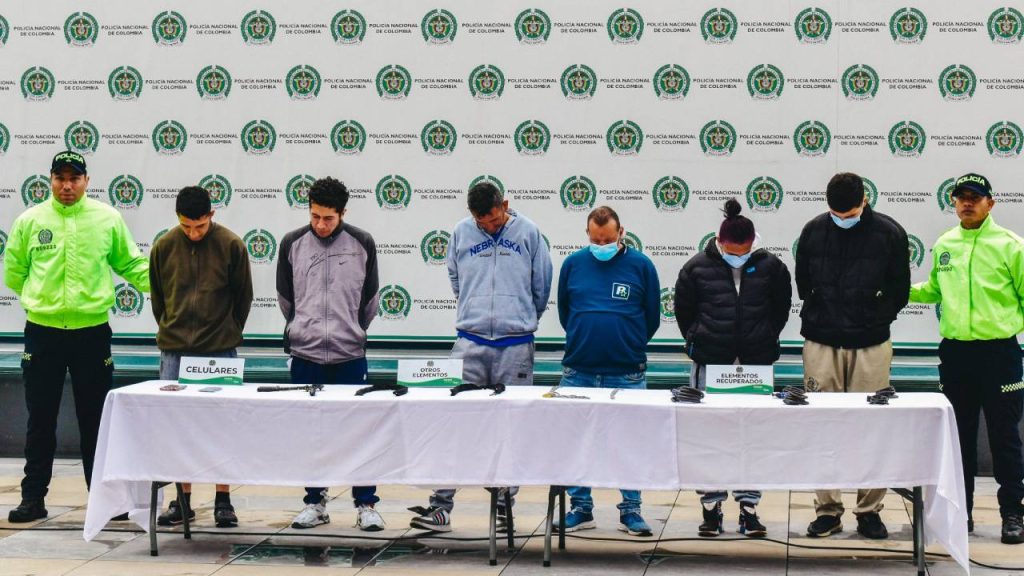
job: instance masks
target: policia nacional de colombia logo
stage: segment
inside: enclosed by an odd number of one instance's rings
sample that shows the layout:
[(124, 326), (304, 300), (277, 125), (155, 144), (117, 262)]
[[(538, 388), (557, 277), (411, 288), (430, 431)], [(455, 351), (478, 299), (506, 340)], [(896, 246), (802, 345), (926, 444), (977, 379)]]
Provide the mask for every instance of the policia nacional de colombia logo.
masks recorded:
[(1018, 125), (1012, 122), (1006, 121), (1001, 121), (991, 126), (987, 132), (986, 137), (986, 143), (991, 156), (997, 158), (1015, 158), (1020, 155), (1024, 144), (1024, 133)]
[(737, 138), (736, 131), (729, 123), (722, 120), (715, 120), (705, 124), (700, 133), (700, 141), (702, 149), (705, 155), (713, 157), (723, 157), (730, 156), (733, 152), (736, 146)]
[(709, 243), (714, 242), (717, 236), (716, 232), (711, 232), (704, 235), (698, 243), (698, 252), (703, 253), (707, 247)]
[(956, 178), (949, 178), (941, 183), (938, 187), (936, 193), (937, 204), (942, 212), (948, 214), (956, 214), (954, 199), (952, 197), (952, 191), (954, 190)]
[(612, 124), (608, 129), (606, 133), (606, 142), (611, 153), (620, 156), (631, 156), (639, 154), (644, 138), (643, 132), (639, 125), (629, 120), (621, 120)]
[(747, 86), (752, 99), (765, 101), (778, 99), (782, 92), (785, 84), (784, 76), (781, 70), (777, 67), (771, 64), (762, 64), (756, 66), (749, 71), (747, 78)]
[(927, 19), (921, 11), (915, 8), (906, 7), (897, 10), (891, 15), (889, 23), (889, 29), (893, 40), (898, 44), (918, 44), (922, 42), (927, 32), (928, 24)]
[(331, 143), (334, 150), (337, 154), (344, 155), (356, 155), (362, 152), (366, 144), (367, 137), (366, 132), (362, 125), (358, 122), (354, 120), (342, 120), (335, 124), (331, 132)]
[(761, 176), (751, 181), (748, 185), (746, 191), (746, 197), (749, 208), (754, 211), (761, 212), (775, 212), (780, 208), (783, 200), (784, 193), (782, 185), (775, 179), (769, 176)]
[(477, 100), (497, 100), (503, 93), (505, 86), (505, 78), (503, 72), (496, 66), (484, 64), (473, 69), (468, 80), (468, 84), (472, 97)]
[(540, 156), (546, 153), (550, 145), (551, 138), (550, 132), (545, 124), (537, 120), (528, 120), (521, 123), (516, 129), (514, 135), (514, 140), (517, 151), (522, 155), (531, 156)]
[(560, 190), (560, 198), (564, 208), (571, 211), (590, 211), (596, 202), (597, 189), (592, 180), (582, 175), (568, 177), (562, 184)]
[(856, 64), (846, 69), (843, 74), (841, 80), (844, 95), (848, 100), (859, 101), (872, 100), (875, 96), (879, 88), (879, 76), (872, 67), (864, 64)]
[(107, 85), (111, 98), (117, 101), (133, 101), (138, 99), (140, 95), (144, 84), (144, 80), (140, 72), (133, 67), (125, 65), (116, 68), (109, 74)]
[(318, 96), (321, 86), (321, 77), (318, 71), (314, 67), (307, 65), (297, 65), (290, 70), (286, 76), (285, 80), (285, 84), (289, 97), (294, 100), (310, 100), (314, 99)]
[(423, 38), (427, 43), (437, 45), (444, 45), (453, 42), (458, 30), (458, 25), (456, 17), (449, 11), (441, 9), (434, 9), (426, 13), (421, 21), (421, 31)]
[(378, 294), (378, 316), (385, 320), (403, 320), (407, 318), (411, 310), (412, 304), (412, 298), (409, 292), (403, 287), (399, 285), (388, 285), (381, 288)]
[(831, 133), (827, 126), (821, 122), (811, 120), (801, 123), (794, 132), (793, 139), (794, 145), (798, 154), (803, 157), (818, 157), (823, 156), (828, 152), (831, 142)]
[(868, 204), (872, 209), (876, 206), (879, 196), (877, 187), (871, 179), (862, 176), (865, 194)]
[(24, 205), (28, 207), (42, 203), (46, 201), (50, 198), (51, 190), (49, 178), (45, 175), (34, 175), (26, 179), (23, 183), (21, 189), (21, 194)]
[(265, 230), (257, 228), (249, 231), (243, 238), (243, 242), (247, 250), (251, 262), (258, 264), (268, 264), (272, 262), (276, 254), (277, 246), (277, 241), (271, 233)]
[(21, 77), (20, 84), (23, 97), (28, 101), (42, 102), (50, 100), (54, 93), (56, 81), (52, 73), (47, 68), (36, 66), (26, 70)]
[(86, 12), (75, 12), (66, 19), (64, 25), (64, 33), (66, 41), (70, 46), (79, 47), (89, 47), (94, 45), (98, 37), (99, 31), (99, 25), (95, 17)]
[(691, 79), (687, 70), (681, 66), (674, 64), (666, 64), (658, 69), (654, 75), (652, 83), (653, 87), (658, 98), (664, 100), (681, 100), (687, 96), (691, 86)]
[(441, 265), (445, 264), (448, 251), (450, 244), (451, 235), (446, 231), (442, 230), (434, 230), (426, 234), (422, 239), (420, 245), (421, 255), (425, 263), (433, 265)]
[(277, 28), (276, 21), (270, 13), (262, 10), (254, 10), (247, 13), (242, 19), (240, 26), (240, 31), (244, 42), (248, 45), (268, 45), (272, 43), (276, 34)]
[(315, 178), (311, 175), (307, 174), (300, 174), (290, 179), (285, 188), (285, 194), (289, 207), (297, 209), (309, 209), (309, 192), (315, 182)]
[(679, 211), (685, 208), (688, 204), (690, 193), (687, 183), (682, 178), (675, 176), (665, 176), (657, 181), (652, 190), (652, 198), (655, 206), (658, 211), (667, 212)]
[(0, 48), (4, 47), (8, 43), (10, 28), (9, 23), (6, 18), (2, 15), (0, 15)]
[(229, 206), (232, 197), (233, 189), (231, 183), (225, 176), (218, 174), (211, 174), (206, 176), (199, 182), (199, 186), (205, 189), (209, 195), (212, 209), (217, 209)]
[(638, 252), (643, 252), (644, 247), (642, 242), (639, 237), (635, 234), (631, 232), (627, 231), (623, 237), (623, 244), (633, 250), (635, 250)]
[(336, 44), (343, 45), (356, 45), (361, 43), (365, 37), (367, 29), (367, 23), (362, 14), (354, 10), (346, 9), (335, 14), (330, 24), (332, 36)]
[(399, 65), (389, 65), (380, 69), (376, 77), (376, 86), (378, 94), (382, 99), (389, 100), (401, 100), (407, 98), (410, 92), (412, 85), (412, 78), (409, 72), (403, 67)]
[(831, 34), (833, 24), (830, 15), (825, 11), (819, 8), (813, 7), (809, 7), (799, 12), (794, 21), (794, 29), (799, 41), (804, 44), (821, 44), (827, 42)]
[(638, 43), (642, 36), (644, 29), (644, 22), (642, 17), (637, 11), (630, 8), (622, 8), (612, 12), (607, 21), (607, 30), (610, 40), (616, 44), (633, 44)]
[(659, 298), (660, 308), (660, 317), (663, 322), (674, 322), (675, 320), (674, 306), (675, 300), (675, 291), (674, 287), (666, 287), (661, 289)]
[(894, 125), (891, 129), (888, 136), (889, 146), (893, 155), (897, 157), (916, 158), (921, 156), (925, 147), (927, 141), (927, 137), (923, 128), (915, 122), (909, 121), (902, 121)]
[(375, 194), (379, 207), (389, 210), (404, 210), (410, 204), (413, 194), (413, 189), (410, 183), (402, 176), (395, 174), (391, 174), (381, 179), (376, 185)]
[(544, 44), (549, 38), (552, 28), (552, 24), (550, 19), (544, 11), (537, 9), (528, 9), (522, 11), (515, 20), (514, 25), (517, 39), (520, 43), (530, 45)]
[(68, 149), (83, 155), (89, 155), (95, 152), (99, 144), (100, 138), (100, 134), (97, 128), (90, 122), (83, 120), (79, 120), (69, 125), (66, 129), (64, 135), (65, 144)]
[(478, 184), (485, 183), (489, 183), (496, 187), (503, 196), (505, 195), (505, 187), (502, 181), (494, 175), (482, 175), (473, 179), (468, 185), (467, 190), (471, 189)]
[(926, 253), (926, 249), (922, 240), (913, 234), (908, 234), (909, 264), (911, 269), (915, 270), (921, 267), (924, 261)]
[(9, 129), (2, 123), (0, 123), (0, 156), (5, 155), (9, 149), (11, 138)]
[(119, 283), (114, 290), (114, 303), (110, 311), (117, 317), (126, 318), (137, 317), (141, 315), (143, 311), (145, 300), (144, 296), (139, 290), (129, 283)]
[(225, 68), (215, 65), (210, 65), (201, 69), (196, 78), (196, 87), (201, 99), (206, 100), (222, 100), (227, 98), (230, 93), (232, 85), (232, 79), (230, 74)]
[(583, 64), (575, 64), (569, 66), (563, 71), (560, 82), (563, 95), (569, 100), (590, 100), (593, 96), (597, 88), (597, 78), (596, 74), (590, 67)]
[(700, 25), (702, 34), (705, 41), (710, 44), (724, 44), (731, 43), (737, 34), (738, 28), (738, 20), (732, 12), (724, 8), (713, 8), (705, 13), (702, 18)]
[(0, 262), (2, 262), (4, 254), (5, 253), (8, 240), (8, 235), (0, 228)]
[(977, 78), (974, 72), (967, 66), (960, 64), (955, 64), (947, 67), (941, 72), (938, 81), (940, 93), (945, 101), (964, 101), (969, 100), (973, 97), (977, 83)]
[(158, 154), (165, 155), (177, 155), (183, 153), (187, 145), (188, 135), (184, 126), (178, 122), (173, 120), (166, 120), (157, 124), (152, 133), (152, 141), (154, 148)]
[(992, 42), (998, 44), (1018, 44), (1024, 36), (1024, 15), (1017, 9), (1010, 7), (1004, 7), (996, 10), (990, 15), (987, 24), (987, 29)]
[(458, 135), (456, 130), (453, 125), (446, 121), (438, 119), (427, 123), (421, 131), (420, 140), (424, 151), (431, 155), (438, 156), (446, 156), (452, 154), (456, 146), (458, 139)]
[(183, 43), (187, 34), (188, 26), (186, 20), (180, 13), (173, 11), (166, 11), (158, 14), (154, 19), (151, 26), (152, 35), (156, 43), (161, 46), (177, 46)]
[(116, 177), (111, 181), (108, 187), (108, 193), (110, 204), (117, 209), (134, 209), (139, 207), (142, 203), (144, 192), (144, 188), (140, 180), (134, 176), (128, 174), (124, 174)]
[(244, 151), (249, 154), (256, 155), (265, 155), (271, 153), (275, 147), (277, 136), (274, 127), (268, 122), (261, 119), (249, 121), (244, 127), (241, 132), (240, 138)]

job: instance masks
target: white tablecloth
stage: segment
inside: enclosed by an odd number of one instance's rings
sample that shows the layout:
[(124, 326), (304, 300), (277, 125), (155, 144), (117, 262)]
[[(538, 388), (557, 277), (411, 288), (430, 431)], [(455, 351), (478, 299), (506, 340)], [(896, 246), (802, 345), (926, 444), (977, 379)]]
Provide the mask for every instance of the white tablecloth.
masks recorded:
[(613, 400), (608, 389), (561, 389), (565, 393), (589, 396), (589, 400), (543, 398), (544, 388), (510, 388), (500, 396), (477, 390), (451, 397), (447, 389), (412, 389), (402, 398), (383, 391), (355, 398), (355, 386), (329, 386), (314, 398), (300, 391), (257, 393), (254, 385), (227, 387), (216, 393), (200, 393), (197, 385), (178, 392), (158, 391), (163, 382), (147, 382), (111, 391), (105, 402), (84, 535), (92, 540), (112, 516), (127, 511), (142, 524), (148, 515), (150, 482), (154, 480), (292, 486), (403, 484), (426, 486), (580, 485), (658, 490), (699, 489), (797, 489), (925, 486), (925, 538), (940, 542), (962, 566), (967, 567), (967, 520), (958, 440), (952, 408), (941, 394), (903, 393), (888, 406), (867, 405), (864, 394), (809, 394), (810, 406), (788, 406), (769, 396), (709, 395), (701, 405), (672, 404), (668, 390), (621, 390)]

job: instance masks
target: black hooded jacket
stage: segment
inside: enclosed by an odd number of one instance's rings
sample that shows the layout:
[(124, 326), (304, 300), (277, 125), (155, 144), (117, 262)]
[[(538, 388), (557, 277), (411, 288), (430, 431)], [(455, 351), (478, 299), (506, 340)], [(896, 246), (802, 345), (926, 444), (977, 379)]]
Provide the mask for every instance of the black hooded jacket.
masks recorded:
[(846, 231), (834, 223), (827, 212), (814, 218), (805, 225), (798, 242), (796, 257), (796, 281), (799, 297), (803, 300), (801, 333), (805, 339), (836, 348), (860, 349), (880, 344), (890, 339), (890, 326), (909, 299), (910, 278), (908, 237), (903, 228), (893, 219), (866, 206), (859, 223)]
[(687, 343), (687, 354), (698, 364), (731, 364), (738, 358), (742, 364), (765, 365), (774, 363), (780, 356), (779, 335), (789, 318), (792, 295), (791, 278), (788, 269), (780, 259), (764, 249), (755, 250), (741, 270), (740, 291), (736, 290), (732, 267), (723, 260), (715, 242), (709, 242), (704, 252), (694, 255), (680, 270), (675, 288), (675, 316), (681, 332)]

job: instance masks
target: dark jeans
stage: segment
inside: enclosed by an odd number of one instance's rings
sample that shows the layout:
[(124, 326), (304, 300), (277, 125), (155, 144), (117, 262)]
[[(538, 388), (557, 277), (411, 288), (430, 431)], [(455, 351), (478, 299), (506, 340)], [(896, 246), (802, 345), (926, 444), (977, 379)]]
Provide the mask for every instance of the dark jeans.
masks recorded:
[(28, 420), (25, 453), (25, 476), (22, 482), (22, 498), (28, 500), (42, 499), (46, 496), (51, 478), (56, 442), (57, 421), (66, 374), (70, 372), (81, 441), (80, 445), (87, 488), (90, 484), (95, 450), (105, 397), (111, 387), (114, 368), (110, 348), (111, 330), (108, 324), (80, 329), (56, 329), (27, 322), (24, 333), (25, 350), (22, 359), (22, 365)]
[(1001, 516), (1022, 513), (1024, 506), (1024, 459), (1019, 424), (1024, 406), (1024, 388), (1012, 385), (1021, 381), (1021, 354), (1018, 342), (1014, 339), (979, 341), (943, 340), (939, 347), (940, 367), (940, 380), (943, 392), (953, 406), (956, 418), (965, 480), (965, 488), (968, 511), (973, 509), (974, 478), (977, 472), (977, 437), (979, 425), (979, 412), (984, 411), (995, 478), (999, 486), (997, 497)]
[[(368, 365), (365, 357), (338, 364), (324, 365), (292, 356), (291, 361), (290, 372), (292, 382), (296, 384), (365, 384), (368, 379)], [(376, 486), (353, 486), (352, 491), (355, 506), (376, 504), (379, 500), (375, 493)], [(320, 487), (307, 487), (304, 503), (308, 504), (321, 502), (326, 493), (326, 488)]]

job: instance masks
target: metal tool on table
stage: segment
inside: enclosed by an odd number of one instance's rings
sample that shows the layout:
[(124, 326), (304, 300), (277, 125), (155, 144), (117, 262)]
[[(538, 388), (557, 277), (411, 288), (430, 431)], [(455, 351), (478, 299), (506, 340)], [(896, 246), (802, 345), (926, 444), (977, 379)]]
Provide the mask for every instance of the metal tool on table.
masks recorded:
[(505, 391), (506, 387), (504, 384), (498, 383), (491, 385), (480, 385), (469, 383), (465, 383), (451, 388), (450, 396), (455, 396), (462, 392), (476, 390), (492, 390), (491, 396), (499, 395)]
[(401, 396), (406, 394), (410, 390), (406, 386), (398, 384), (376, 384), (359, 389), (355, 392), (355, 396), (362, 396), (369, 393), (383, 391), (389, 391), (393, 392), (394, 396)]
[(565, 394), (558, 392), (560, 385), (554, 385), (549, 391), (542, 395), (543, 398), (550, 398), (573, 399), (590, 399), (590, 397), (586, 396), (579, 395)]
[(310, 385), (288, 386), (260, 386), (257, 388), (257, 392), (267, 392), (290, 391), (300, 390), (308, 392), (310, 396), (316, 396), (317, 391), (321, 391), (325, 388), (323, 384), (312, 384)]

